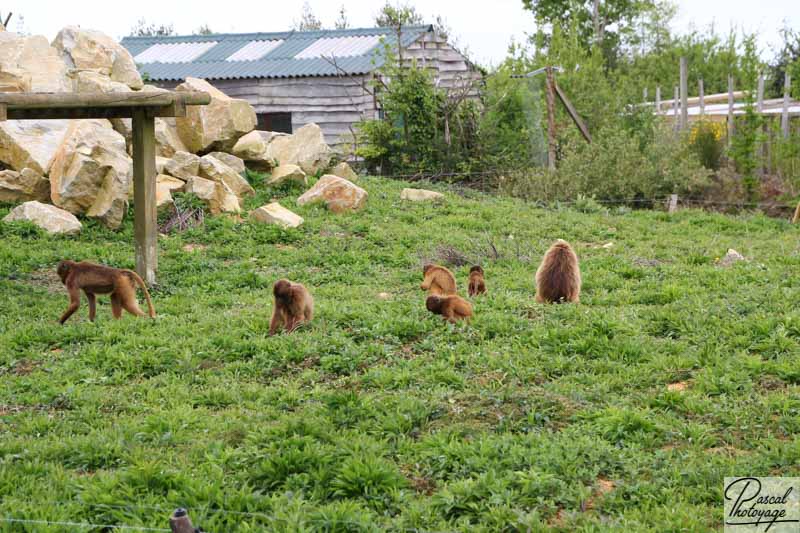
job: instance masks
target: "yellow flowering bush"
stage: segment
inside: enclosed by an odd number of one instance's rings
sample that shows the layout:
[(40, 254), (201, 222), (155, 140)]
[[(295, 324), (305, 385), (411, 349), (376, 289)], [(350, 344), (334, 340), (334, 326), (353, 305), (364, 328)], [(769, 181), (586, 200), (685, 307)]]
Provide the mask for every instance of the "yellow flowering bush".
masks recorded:
[(709, 169), (715, 170), (719, 169), (724, 148), (724, 144), (723, 137), (725, 133), (725, 124), (721, 122), (716, 122), (704, 119), (694, 123), (690, 131), (688, 141), (690, 147), (697, 155), (704, 166)]

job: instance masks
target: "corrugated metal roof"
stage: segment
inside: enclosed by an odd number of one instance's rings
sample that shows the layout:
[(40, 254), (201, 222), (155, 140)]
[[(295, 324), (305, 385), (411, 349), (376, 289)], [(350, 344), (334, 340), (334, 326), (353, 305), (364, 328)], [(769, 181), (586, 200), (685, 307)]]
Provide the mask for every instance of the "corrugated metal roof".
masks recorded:
[[(394, 47), (398, 38), (393, 28), (362, 28), (361, 29), (278, 32), (272, 33), (226, 34), (179, 36), (126, 37), (121, 42), (132, 54), (141, 72), (158, 81), (179, 81), (189, 76), (210, 79), (261, 78), (319, 76), (328, 76), (342, 73), (361, 74), (370, 72), (382, 64), (382, 42)], [(434, 31), (431, 25), (403, 27), (400, 46), (408, 46), (424, 33)], [(335, 57), (338, 68), (331, 64), (330, 57)]]
[(164, 63), (174, 63), (189, 62), (195, 60), (217, 44), (217, 42), (213, 41), (209, 42), (166, 43), (154, 44), (138, 54), (133, 59), (138, 63), (149, 63), (157, 61)]
[(249, 61), (261, 59), (264, 56), (278, 46), (283, 43), (283, 40), (275, 40), (271, 41), (251, 41), (227, 58), (226, 61)]

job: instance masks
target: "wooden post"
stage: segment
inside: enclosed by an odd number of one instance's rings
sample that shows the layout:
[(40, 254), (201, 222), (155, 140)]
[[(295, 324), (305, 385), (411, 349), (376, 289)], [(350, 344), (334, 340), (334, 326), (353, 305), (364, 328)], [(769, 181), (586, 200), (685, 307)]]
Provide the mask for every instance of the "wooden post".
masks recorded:
[(681, 111), (680, 130), (686, 130), (688, 123), (688, 69), (686, 57), (680, 57), (680, 82), (681, 104)]
[[(758, 141), (759, 146), (758, 147), (759, 159), (758, 172), (759, 176), (763, 177), (765, 173), (765, 151), (766, 153), (765, 144), (763, 139), (767, 133), (767, 125), (765, 121), (762, 126), (763, 137)], [(760, 116), (763, 112), (764, 88), (764, 78), (763, 73), (759, 72), (757, 84), (757, 111)]]
[(548, 166), (549, 170), (554, 171), (556, 167), (556, 137), (555, 114), (555, 96), (553, 72), (551, 67), (546, 67), (546, 97), (548, 128)]
[(676, 194), (671, 194), (670, 197), (668, 205), (668, 213), (673, 214), (677, 209), (678, 195)]
[(698, 83), (699, 87), (699, 109), (700, 117), (703, 118), (704, 116), (705, 103), (704, 90), (704, 83), (703, 79), (699, 79)]
[(643, 102), (646, 103), (647, 103), (648, 99), (648, 88), (646, 87), (644, 87), (643, 92)]
[(555, 79), (553, 79), (553, 87), (555, 90), (556, 94), (559, 98), (576, 126), (580, 131), (586, 141), (591, 144), (592, 140), (588, 129), (585, 125), (567, 97), (561, 89)]
[(734, 85), (733, 76), (729, 74), (728, 77), (728, 105), (727, 124), (727, 128), (728, 144), (731, 144), (734, 131), (734, 96), (733, 91)]
[(660, 113), (661, 109), (661, 90), (660, 86), (657, 86), (656, 89), (655, 104), (656, 114)]
[(785, 75), (784, 92), (781, 119), (781, 124), (782, 134), (785, 140), (789, 137), (790, 128), (789, 127), (789, 111), (788, 113), (789, 106), (791, 83), (791, 76), (787, 69)]
[(169, 522), (172, 533), (195, 533), (195, 529), (187, 513), (186, 509), (178, 508), (172, 514), (169, 520)]
[(792, 222), (793, 224), (799, 222), (800, 220), (800, 203), (797, 204), (791, 223)]
[(157, 236), (156, 183), (154, 118), (144, 108), (138, 108), (133, 111), (132, 130), (134, 185), (134, 213), (136, 270), (146, 283), (151, 285), (156, 282), (157, 260)]
[(676, 131), (680, 129), (680, 124), (678, 115), (679, 109), (679, 101), (680, 97), (679, 86), (676, 85), (674, 88), (673, 111), (673, 116), (674, 122), (673, 126)]

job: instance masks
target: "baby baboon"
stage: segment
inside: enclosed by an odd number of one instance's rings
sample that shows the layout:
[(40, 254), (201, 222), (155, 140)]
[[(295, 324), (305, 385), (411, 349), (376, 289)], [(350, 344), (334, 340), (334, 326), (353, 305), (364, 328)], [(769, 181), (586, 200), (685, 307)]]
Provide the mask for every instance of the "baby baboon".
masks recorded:
[(447, 320), (454, 323), (462, 319), (469, 319), (472, 315), (472, 306), (468, 301), (456, 295), (440, 296), (432, 295), (427, 297), (426, 302), (426, 308), (433, 313), (442, 315)]
[(444, 267), (438, 265), (426, 264), (423, 268), (423, 273), (424, 279), (420, 287), (423, 290), (427, 290), (429, 295), (455, 295), (457, 291), (455, 278), (451, 271)]
[(134, 315), (141, 316), (146, 314), (139, 308), (136, 298), (136, 284), (142, 288), (148, 304), (150, 317), (155, 318), (155, 311), (147, 287), (139, 275), (130, 270), (116, 268), (84, 261), (80, 262), (64, 260), (58, 263), (57, 272), (62, 282), (67, 289), (70, 299), (70, 305), (60, 319), (61, 325), (79, 308), (80, 300), (80, 291), (83, 290), (89, 303), (89, 319), (94, 322), (96, 311), (96, 294), (110, 294), (112, 307), (112, 313), (115, 319), (120, 319), (123, 309)]
[(269, 335), (273, 335), (283, 326), (289, 334), (302, 323), (311, 321), (313, 317), (313, 298), (307, 289), (301, 283), (294, 283), (284, 279), (276, 281), (273, 287), (274, 299), (274, 308), (269, 331)]
[(468, 293), (470, 297), (486, 293), (487, 293), (484, 276), (484, 272), (481, 266), (476, 265), (470, 268), (468, 287)]
[(558, 239), (546, 252), (535, 276), (537, 288), (536, 302), (543, 303), (579, 302), (581, 283), (581, 278), (578, 260), (577, 256), (568, 242)]

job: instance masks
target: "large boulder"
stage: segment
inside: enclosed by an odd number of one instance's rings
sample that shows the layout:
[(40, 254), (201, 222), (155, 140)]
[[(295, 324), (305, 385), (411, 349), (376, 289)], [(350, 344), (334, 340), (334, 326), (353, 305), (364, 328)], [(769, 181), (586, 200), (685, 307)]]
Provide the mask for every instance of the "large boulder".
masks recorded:
[(239, 174), (244, 174), (246, 167), (244, 161), (240, 158), (236, 156), (223, 152), (211, 152), (209, 155), (214, 157), (234, 170)]
[(0, 202), (12, 203), (16, 203), (34, 200), (45, 202), (50, 201), (50, 184), (48, 180), (32, 169), (26, 168), (20, 172), (9, 170), (0, 171)]
[(67, 75), (67, 66), (58, 51), (51, 47), (46, 38), (42, 36), (24, 36), (9, 32), (1, 32), (0, 37), (0, 84), (15, 93), (14, 89), (36, 92), (72, 92), (72, 82)]
[(75, 216), (67, 211), (58, 208), (54, 206), (36, 201), (28, 201), (14, 208), (3, 220), (4, 222), (23, 221), (29, 221), (48, 232), (54, 234), (75, 234), (81, 231), (82, 225)]
[(267, 146), (266, 159), (275, 159), (279, 165), (290, 164), (295, 164), (299, 166), (308, 174), (314, 174), (328, 167), (334, 154), (333, 150), (325, 143), (322, 131), (316, 124), (311, 123), (305, 125), (289, 136), (274, 136)]
[(199, 177), (192, 177), (186, 183), (185, 189), (187, 193), (192, 193), (200, 199), (205, 202), (212, 214), (218, 214), (223, 212), (238, 213), (241, 211), (238, 198), (228, 186), (223, 182), (218, 182)]
[(199, 174), (200, 162), (200, 156), (184, 151), (180, 151), (175, 153), (172, 157), (164, 166), (164, 173), (174, 176), (185, 181)]
[(25, 168), (29, 168), (42, 175), (48, 174), (55, 154), (64, 139), (70, 124), (69, 120), (27, 120), (23, 121), (11, 120), (0, 123), (0, 161), (10, 168), (19, 171)]
[(50, 171), (51, 195), (54, 204), (76, 214), (82, 214), (99, 219), (109, 228), (116, 228), (120, 225), (127, 206), (128, 192), (132, 178), (132, 161), (126, 151), (125, 140), (120, 134), (105, 125), (108, 121), (81, 120), (72, 122), (64, 142), (56, 154)]
[(171, 157), (176, 153), (180, 151), (188, 151), (186, 146), (181, 139), (177, 131), (176, 123), (174, 118), (155, 118), (155, 125), (156, 156)]
[(74, 26), (67, 26), (58, 33), (52, 44), (60, 53), (68, 68), (85, 69), (95, 70), (114, 81), (122, 83), (135, 90), (141, 89), (144, 84), (131, 55), (125, 48), (110, 37), (98, 31), (84, 29)]
[(304, 221), (302, 217), (283, 207), (277, 202), (273, 202), (251, 211), (250, 215), (250, 219), (263, 223), (279, 225), (284, 228), (295, 228), (300, 226)]
[(292, 164), (285, 164), (274, 168), (272, 171), (271, 178), (266, 182), (270, 185), (278, 185), (287, 181), (296, 181), (303, 184), (307, 184), (307, 176), (299, 166)]
[(440, 200), (444, 199), (444, 194), (437, 192), (423, 189), (405, 188), (401, 192), (401, 199), (409, 201), (423, 201)]
[(186, 117), (178, 117), (176, 121), (178, 133), (190, 152), (197, 153), (206, 153), (212, 151), (221, 151), (230, 152), (240, 137), (253, 130), (256, 124), (256, 115), (252, 106), (245, 100), (231, 98), (220, 91), (204, 80), (196, 78), (188, 77), (185, 82), (176, 87), (176, 91), (202, 91), (210, 94), (212, 100), (208, 106), (187, 106)]
[(358, 175), (354, 172), (348, 163), (342, 161), (333, 167), (328, 173), (334, 175), (341, 177), (350, 181), (354, 181), (358, 179)]
[(130, 92), (131, 90), (126, 84), (116, 81), (105, 75), (93, 70), (78, 70), (73, 75), (76, 92), (83, 93), (97, 93), (120, 92)]
[(243, 160), (252, 161), (261, 161), (266, 159), (267, 144), (259, 132), (254, 130), (240, 138), (232, 149), (232, 153)]
[(297, 199), (297, 203), (299, 206), (320, 202), (325, 202), (328, 208), (334, 213), (338, 213), (360, 209), (365, 204), (367, 197), (367, 192), (349, 181), (340, 177), (326, 174), (322, 176), (316, 184)]
[(248, 181), (233, 169), (211, 155), (204, 155), (200, 160), (200, 177), (206, 178), (218, 182), (223, 182), (240, 198), (249, 195), (255, 195), (255, 191)]
[(173, 203), (172, 193), (183, 191), (186, 185), (184, 181), (167, 175), (159, 174), (156, 179), (156, 204), (158, 209)]

